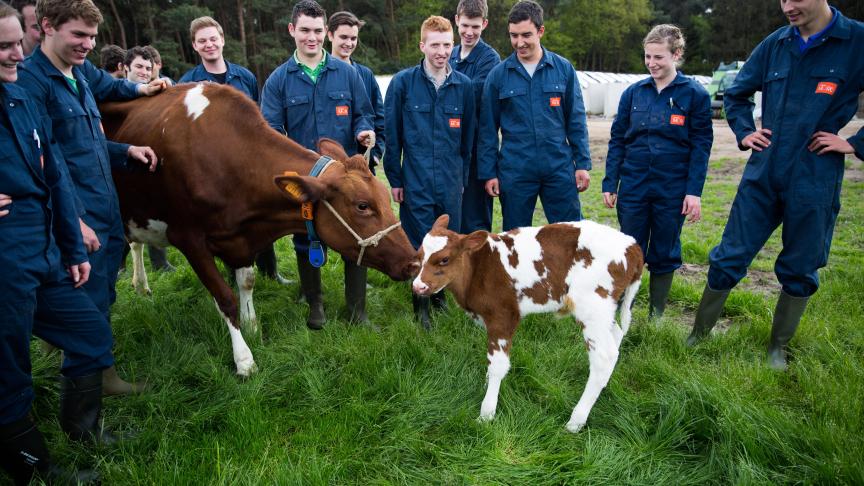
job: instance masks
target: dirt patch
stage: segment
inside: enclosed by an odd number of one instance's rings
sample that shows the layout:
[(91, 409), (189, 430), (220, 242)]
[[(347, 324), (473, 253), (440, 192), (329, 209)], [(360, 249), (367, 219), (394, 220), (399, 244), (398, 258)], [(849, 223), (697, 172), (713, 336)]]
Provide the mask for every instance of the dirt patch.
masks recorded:
[[(735, 288), (753, 292), (768, 296), (776, 296), (781, 287), (773, 272), (755, 270), (751, 268), (748, 271), (746, 278), (739, 283)], [(676, 275), (690, 282), (705, 282), (708, 270), (708, 265), (693, 264), (685, 263), (676, 271)]]

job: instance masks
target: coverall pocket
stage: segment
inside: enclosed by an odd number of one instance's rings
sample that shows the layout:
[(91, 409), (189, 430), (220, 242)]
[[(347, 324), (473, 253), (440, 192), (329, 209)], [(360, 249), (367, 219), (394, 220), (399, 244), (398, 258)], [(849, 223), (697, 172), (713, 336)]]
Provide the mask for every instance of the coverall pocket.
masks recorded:
[(288, 134), (299, 133), (303, 128), (305, 121), (309, 114), (309, 105), (310, 99), (308, 95), (294, 95), (285, 98), (284, 105), (285, 118), (287, 126), (285, 127)]
[(811, 182), (801, 182), (793, 186), (792, 195), (793, 199), (799, 204), (806, 206), (832, 206), (832, 198), (834, 190), (833, 186), (828, 187)]

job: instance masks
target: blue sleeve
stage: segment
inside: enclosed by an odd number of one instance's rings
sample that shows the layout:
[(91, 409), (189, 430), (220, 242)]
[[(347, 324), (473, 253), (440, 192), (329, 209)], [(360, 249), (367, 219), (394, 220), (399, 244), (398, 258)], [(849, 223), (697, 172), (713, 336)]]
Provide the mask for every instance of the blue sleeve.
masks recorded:
[(589, 147), (586, 113), (584, 107), (581, 89), (575, 69), (566, 61), (565, 68), (569, 70), (569, 77), (565, 99), (566, 127), (567, 136), (576, 170), (591, 170), (591, 161)]
[(369, 94), (367, 93), (358, 71), (352, 68), (348, 70), (349, 76), (353, 76), (352, 84), (353, 112), (353, 122), (355, 143), (356, 145), (356, 139), (359, 133), (367, 130), (374, 131), (374, 112), (370, 100)]
[(463, 186), (467, 187), (469, 183), (469, 171), (472, 159), (473, 150), (473, 146), (475, 138), (475, 132), (477, 128), (477, 113), (475, 103), (475, 93), (473, 83), (465, 83), (463, 92), (464, 101), (461, 148), (461, 154), (463, 161)]
[(140, 96), (138, 92), (138, 85), (124, 79), (118, 79), (114, 78), (104, 71), (96, 67), (90, 62), (85, 60), (84, 64), (81, 67), (82, 72), (88, 83), (95, 100), (100, 103), (107, 101), (121, 101), (134, 99)]
[(110, 164), (112, 169), (128, 169), (128, 152), (130, 145), (123, 143), (115, 142), (108, 140), (107, 145)]
[(370, 85), (372, 91), (369, 95), (372, 105), (374, 113), (374, 130), (376, 134), (376, 141), (375, 146), (372, 151), (372, 156), (377, 159), (381, 159), (384, 153), (386, 136), (385, 133), (385, 124), (384, 105), (380, 87), (373, 75)]
[(605, 174), (602, 184), (602, 192), (617, 193), (620, 180), (620, 168), (626, 153), (626, 133), (630, 126), (630, 116), (633, 90), (632, 87), (625, 90), (620, 100), (617, 114), (611, 126), (611, 134), (608, 149)]
[(193, 68), (188, 71), (181, 76), (178, 82), (178, 84), (180, 83), (184, 83), (193, 82), (193, 76), (192, 76), (195, 70), (195, 68)]
[[(476, 73), (472, 80), (474, 87), (475, 101), (477, 101), (481, 98), (485, 82), (489, 73), (500, 61), (500, 57), (496, 51), (489, 49), (482, 58), (477, 61)], [(477, 107), (479, 111), (479, 103)]]
[(485, 181), (498, 177), (499, 134), (500, 120), (499, 87), (495, 78), (490, 76), (485, 82), (481, 101), (477, 154), (478, 180)]
[(283, 109), (284, 103), (282, 87), (284, 83), (285, 71), (276, 69), (266, 81), (261, 95), (260, 104), (262, 114), (267, 122), (273, 129), (282, 134), (287, 136), (285, 113)]
[(402, 132), (403, 128), (402, 109), (404, 102), (404, 89), (401, 77), (397, 76), (391, 80), (387, 90), (387, 94), (384, 100), (385, 106), (385, 150), (383, 164), (385, 173), (391, 188), (403, 188), (402, 171)]
[(251, 95), (251, 99), (256, 102), (257, 105), (260, 102), (258, 85), (256, 77), (249, 71), (245, 72), (246, 81), (250, 91)]
[(740, 149), (742, 140), (748, 135), (756, 131), (756, 126), (753, 116), (754, 102), (749, 99), (757, 91), (761, 91), (764, 77), (766, 44), (767, 39), (758, 45), (737, 75), (732, 85), (724, 92), (724, 108), (729, 125), (735, 135)]
[(686, 194), (701, 197), (703, 188), (707, 173), (708, 163), (713, 142), (713, 125), (711, 117), (712, 113), (710, 102), (710, 97), (705, 89), (700, 86), (694, 86), (694, 94), (690, 114), (689, 138), (691, 146), (688, 178)]
[(853, 146), (856, 155), (859, 159), (864, 160), (864, 127), (862, 127), (856, 134), (846, 140)]

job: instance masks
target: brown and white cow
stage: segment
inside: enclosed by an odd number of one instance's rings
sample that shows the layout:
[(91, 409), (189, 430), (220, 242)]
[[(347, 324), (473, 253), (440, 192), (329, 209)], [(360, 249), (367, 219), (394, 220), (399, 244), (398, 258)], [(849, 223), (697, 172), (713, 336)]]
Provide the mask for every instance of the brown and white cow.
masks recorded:
[[(640, 286), (643, 261), (641, 249), (633, 238), (606, 226), (587, 221), (515, 229), (505, 233), (491, 234), (482, 230), (464, 236), (447, 230), (448, 216), (443, 214), (424, 238), (420, 252), (423, 267), (413, 283), (414, 293), (428, 296), (447, 287), (461, 306), (486, 327), (488, 342), (488, 387), (481, 406), (480, 420), (491, 420), (495, 416), (500, 385), (510, 368), (510, 354), (513, 336), (522, 317), (528, 314), (554, 311), (571, 315), (582, 324), (584, 338), (588, 351), (590, 371), (585, 389), (566, 426), (573, 433), (584, 427), (590, 411), (612, 373), (618, 358), (618, 349), (631, 321), (630, 307)], [(616, 309), (620, 310), (621, 326), (615, 320)]]
[(213, 258), (219, 258), (236, 270), (241, 296), (240, 316), (255, 323), (250, 291), (255, 278), (251, 267), (255, 254), (283, 235), (307, 232), (301, 209), (301, 202), (314, 202), (314, 228), (324, 243), (346, 257), (357, 260), (363, 246), (361, 264), (379, 270), (395, 280), (407, 280), (415, 275), (419, 267), (414, 250), (392, 212), (388, 189), (372, 175), (362, 156), (348, 157), (336, 142), (321, 141), (318, 151), (335, 159), (318, 177), (307, 177), (320, 155), (304, 148), (268, 126), (255, 104), (233, 88), (208, 83), (179, 85), (155, 97), (100, 106), (107, 135), (111, 140), (152, 147), (160, 158), (160, 166), (155, 173), (132, 169), (113, 173), (129, 240), (161, 246), (173, 245), (183, 253), (207, 290), (212, 294), (230, 332), (237, 373), (246, 376), (255, 370), (253, 357), (239, 330), (237, 299), (220, 274)]

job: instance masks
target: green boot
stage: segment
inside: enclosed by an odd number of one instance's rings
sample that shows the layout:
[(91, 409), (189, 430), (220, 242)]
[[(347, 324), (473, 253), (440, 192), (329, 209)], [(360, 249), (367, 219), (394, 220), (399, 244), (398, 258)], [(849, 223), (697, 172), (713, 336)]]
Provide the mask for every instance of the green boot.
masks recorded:
[(649, 317), (658, 320), (662, 318), (666, 305), (669, 292), (671, 288), (674, 275), (674, 271), (662, 274), (651, 273), (649, 280)]
[(319, 330), (323, 328), (326, 318), (323, 303), (323, 296), (321, 282), (321, 274), (320, 269), (313, 266), (308, 259), (308, 253), (302, 252), (297, 252), (298, 271), (300, 278), (300, 286), (301, 292), (309, 306), (310, 310), (307, 320), (307, 327), (314, 330)]
[(693, 346), (707, 336), (716, 323), (722, 311), (730, 290), (718, 291), (712, 289), (706, 284), (697, 312), (694, 322), (693, 330), (686, 340), (687, 346)]
[(780, 371), (785, 371), (787, 367), (787, 352), (786, 347), (797, 329), (810, 297), (794, 297), (782, 291), (776, 305), (773, 321), (771, 337), (768, 349), (768, 360), (770, 368)]
[(370, 324), (366, 311), (366, 294), (367, 268), (360, 266), (345, 259), (344, 264), (345, 290), (345, 300), (349, 321), (357, 324), (366, 325)]

